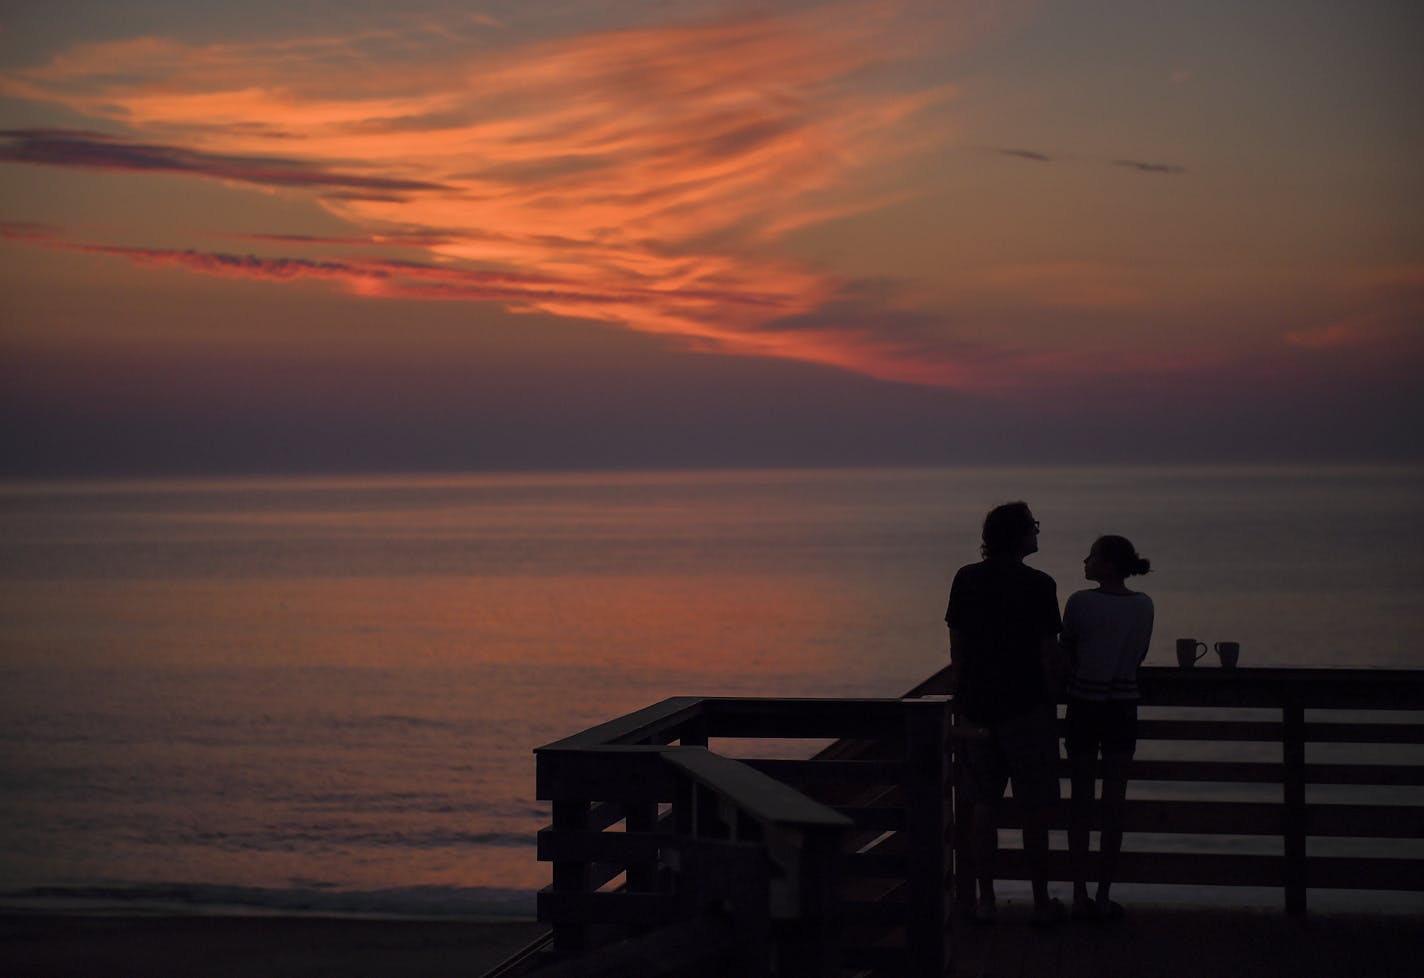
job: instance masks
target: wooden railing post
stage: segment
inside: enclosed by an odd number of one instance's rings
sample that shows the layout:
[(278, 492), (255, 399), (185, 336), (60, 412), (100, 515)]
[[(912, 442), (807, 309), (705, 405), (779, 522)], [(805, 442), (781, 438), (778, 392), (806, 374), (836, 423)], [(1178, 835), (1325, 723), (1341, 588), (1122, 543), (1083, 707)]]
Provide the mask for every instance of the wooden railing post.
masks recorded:
[(794, 978), (834, 978), (838, 971), (841, 945), (838, 892), (840, 883), (840, 830), (809, 827), (803, 834), (797, 873), (799, 904), (794, 936), (781, 947), (779, 973)]
[[(628, 834), (653, 833), (657, 830), (658, 806), (656, 802), (639, 802), (625, 804), (625, 829)], [(647, 859), (629, 863), (627, 867), (627, 886), (631, 892), (652, 892), (658, 889), (658, 864), (655, 856), (651, 856)]]
[[(584, 893), (590, 890), (591, 877), (589, 863), (580, 861), (556, 860), (552, 868), (552, 888), (555, 893)], [(591, 804), (587, 801), (555, 801), (552, 805), (552, 828), (555, 832), (587, 830), (590, 824)], [(552, 928), (555, 950), (559, 952), (574, 952), (584, 950), (588, 945), (588, 926), (581, 922), (556, 921)]]
[(945, 950), (946, 805), (945, 788), (948, 767), (946, 753), (948, 705), (944, 700), (906, 700), (906, 757), (910, 774), (906, 790), (907, 826), (913, 856), (909, 872), (909, 896), (911, 903), (907, 926), (907, 946), (912, 974), (942, 976), (947, 966)]
[[(954, 897), (957, 909), (965, 913), (972, 911), (975, 899), (975, 874), (971, 871), (973, 858), (971, 833), (972, 819), (972, 805), (964, 788), (965, 776), (963, 757), (965, 742), (961, 737), (955, 736), (951, 740), (951, 768), (950, 775), (953, 785), (953, 817), (951, 831), (954, 855)], [(962, 722), (961, 716), (952, 713), (952, 722), (957, 728)]]
[(697, 746), (704, 747), (708, 746), (708, 722), (705, 716), (699, 715), (685, 722), (679, 738), (679, 743), (683, 746)]
[(1304, 707), (1291, 695), (1283, 705), (1283, 781), (1284, 879), (1286, 909), (1289, 914), (1305, 914), (1307, 902), (1306, 805), (1305, 798), (1305, 738)]

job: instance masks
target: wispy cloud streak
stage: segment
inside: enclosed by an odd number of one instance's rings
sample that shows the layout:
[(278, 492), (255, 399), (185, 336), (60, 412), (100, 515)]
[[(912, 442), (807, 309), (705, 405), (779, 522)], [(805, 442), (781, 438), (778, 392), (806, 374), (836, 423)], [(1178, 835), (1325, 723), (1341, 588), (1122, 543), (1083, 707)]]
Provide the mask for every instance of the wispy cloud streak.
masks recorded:
[[(662, 302), (667, 298), (654, 289), (599, 290), (585, 287), (574, 281), (548, 276), (472, 269), (389, 259), (349, 261), (260, 256), (248, 254), (104, 244), (68, 239), (56, 230), (35, 224), (0, 224), (0, 239), (22, 241), (61, 251), (119, 257), (141, 265), (176, 267), (223, 277), (276, 280), (316, 279), (341, 282), (351, 293), (394, 298), (438, 298), (531, 303), (552, 301), (618, 305)], [(740, 292), (682, 290), (677, 297), (680, 301), (775, 307), (776, 298)]]
[(115, 137), (91, 133), (50, 130), (0, 130), (0, 162), (9, 162), (122, 171), (185, 174), (275, 187), (316, 188), (385, 192), (408, 191), (433, 191), (447, 189), (436, 183), (357, 174), (326, 169), (298, 160), (269, 157), (220, 156), (172, 146), (135, 143)]
[[(134, 133), (122, 139), (89, 132), (15, 131), (0, 158), (11, 162), (205, 177), (310, 194), (354, 229), (332, 243), (423, 249), (431, 262), (406, 266), (84, 246), (86, 250), (209, 273), (281, 279), (323, 277), (365, 294), (486, 301), (657, 333), (694, 348), (828, 364), (890, 380), (957, 385), (969, 383), (951, 345), (937, 351), (897, 335), (891, 317), (793, 329), (780, 325), (834, 302), (842, 284), (824, 272), (778, 255), (774, 243), (791, 230), (876, 208), (895, 195), (855, 177), (933, 145), (920, 117), (952, 95), (945, 88), (875, 82), (886, 50), (902, 61), (918, 52), (919, 39), (877, 3), (853, 3), (780, 16), (746, 15), (711, 22), (583, 35), (494, 54), (396, 44), (387, 35), (199, 47), (153, 38), (76, 47), (46, 64), (0, 76), (0, 92), (54, 102)], [(383, 56), (379, 73), (362, 57), (377, 48)], [(484, 276), (492, 270), (507, 277), (497, 285)]]
[(1153, 174), (1170, 175), (1186, 173), (1188, 168), (1179, 165), (1162, 163), (1121, 159), (1113, 161), (1115, 166), (1132, 169), (1142, 173)]
[(1187, 168), (1181, 165), (1157, 162), (1149, 162), (1127, 159), (1116, 159), (1109, 161), (1100, 159), (1086, 160), (1082, 157), (1062, 156), (1031, 149), (1012, 147), (997, 147), (989, 151), (1001, 156), (1039, 163), (1057, 163), (1076, 159), (1100, 165), (1108, 163), (1115, 167), (1131, 169), (1141, 173), (1165, 175), (1180, 174), (1188, 172)]
[(1004, 148), (997, 150), (1000, 155), (1037, 162), (1054, 162), (1054, 157), (1044, 153), (1031, 150), (1014, 148)]

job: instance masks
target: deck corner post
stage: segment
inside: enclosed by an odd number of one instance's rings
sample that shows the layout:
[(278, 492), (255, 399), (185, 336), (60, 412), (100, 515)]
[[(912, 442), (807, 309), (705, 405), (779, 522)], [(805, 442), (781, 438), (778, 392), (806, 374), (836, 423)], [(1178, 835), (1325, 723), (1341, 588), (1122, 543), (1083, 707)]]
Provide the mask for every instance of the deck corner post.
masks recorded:
[[(589, 863), (580, 861), (556, 860), (552, 868), (552, 891), (557, 894), (573, 893), (581, 894), (591, 891), (591, 876)], [(590, 823), (591, 803), (587, 801), (553, 801), (552, 806), (552, 829), (556, 832), (564, 831), (575, 832), (588, 830)], [(583, 922), (556, 920), (551, 928), (556, 952), (575, 952), (585, 950), (588, 945), (588, 925)]]
[(972, 864), (970, 829), (972, 822), (972, 808), (968, 794), (963, 788), (965, 775), (962, 757), (962, 741), (953, 728), (961, 723), (960, 715), (952, 709), (949, 753), (950, 805), (951, 809), (950, 830), (952, 853), (953, 898), (958, 909), (965, 912), (972, 910), (975, 899), (975, 875), (970, 871)]
[(804, 830), (797, 870), (799, 899), (798, 916), (794, 937), (782, 944), (778, 973), (799, 978), (835, 978), (840, 962), (841, 927), (839, 900), (841, 831), (835, 828), (811, 827)]
[(947, 700), (906, 701), (906, 754), (911, 776), (906, 787), (909, 835), (913, 857), (909, 880), (911, 907), (907, 931), (907, 942), (912, 972), (917, 975), (943, 975), (946, 967), (946, 878), (947, 856), (946, 833), (948, 807), (946, 803), (947, 757), (945, 747), (948, 737), (949, 710)]
[[(658, 807), (656, 802), (625, 803), (625, 831), (630, 834), (651, 834), (657, 831)], [(628, 889), (633, 892), (655, 892), (658, 888), (658, 861), (655, 853), (648, 858), (635, 862), (630, 862), (627, 867), (627, 881)]]
[(1292, 696), (1283, 705), (1283, 778), (1284, 888), (1287, 914), (1304, 915), (1307, 908), (1307, 874), (1305, 776), (1305, 727), (1303, 706)]

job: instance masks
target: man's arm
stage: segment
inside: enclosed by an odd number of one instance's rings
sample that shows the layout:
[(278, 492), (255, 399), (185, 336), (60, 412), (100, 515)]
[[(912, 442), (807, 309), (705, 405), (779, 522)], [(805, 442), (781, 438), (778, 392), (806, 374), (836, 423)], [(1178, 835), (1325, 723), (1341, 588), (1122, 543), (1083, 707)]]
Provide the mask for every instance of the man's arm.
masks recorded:
[(948, 671), (948, 680), (946, 692), (953, 694), (957, 692), (961, 670), (959, 661), (956, 657), (956, 649), (963, 649), (963, 636), (959, 630), (951, 627), (949, 631), (949, 653), (950, 663)]
[(1040, 641), (1040, 657), (1047, 688), (1054, 697), (1060, 697), (1063, 693), (1068, 676), (1067, 659), (1056, 635), (1046, 635)]

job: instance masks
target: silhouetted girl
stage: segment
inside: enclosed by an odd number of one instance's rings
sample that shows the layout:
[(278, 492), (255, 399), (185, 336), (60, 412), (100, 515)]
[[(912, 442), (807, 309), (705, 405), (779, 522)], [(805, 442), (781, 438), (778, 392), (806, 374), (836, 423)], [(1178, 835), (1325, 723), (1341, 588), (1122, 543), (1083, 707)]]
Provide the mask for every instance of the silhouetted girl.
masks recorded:
[[(1084, 562), (1084, 576), (1100, 586), (1072, 593), (1064, 609), (1061, 641), (1070, 663), (1065, 743), (1072, 774), (1071, 814), (1069, 840), (1074, 879), (1074, 919), (1091, 919), (1122, 916), (1122, 907), (1109, 898), (1122, 841), (1122, 822), (1128, 770), (1137, 741), (1137, 670), (1148, 651), (1155, 611), (1150, 596), (1127, 589), (1124, 579), (1149, 572), (1150, 565), (1125, 537), (1109, 535), (1096, 540)], [(1089, 833), (1095, 792), (1094, 765), (1100, 751), (1102, 756), (1101, 843), (1095, 899), (1088, 899)]]

